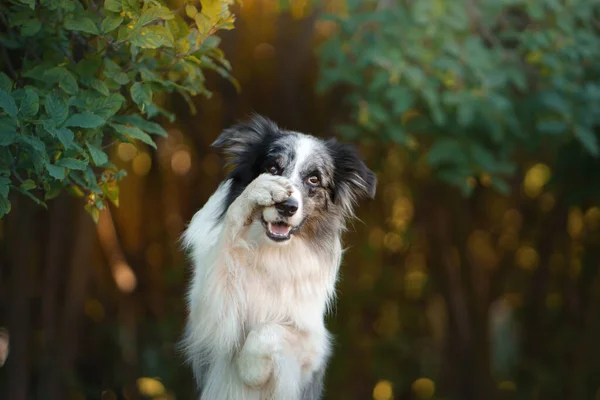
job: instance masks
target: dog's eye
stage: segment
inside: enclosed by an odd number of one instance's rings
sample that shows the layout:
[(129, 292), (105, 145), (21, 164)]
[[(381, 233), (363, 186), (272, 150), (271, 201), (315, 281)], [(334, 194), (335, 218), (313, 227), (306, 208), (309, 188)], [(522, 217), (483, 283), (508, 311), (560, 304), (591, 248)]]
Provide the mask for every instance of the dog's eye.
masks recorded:
[(272, 166), (268, 168), (267, 171), (273, 175), (278, 175), (279, 173), (279, 168), (276, 166)]
[(308, 183), (313, 186), (316, 186), (320, 184), (320, 179), (318, 176), (312, 175), (314, 176), (310, 176), (307, 180)]

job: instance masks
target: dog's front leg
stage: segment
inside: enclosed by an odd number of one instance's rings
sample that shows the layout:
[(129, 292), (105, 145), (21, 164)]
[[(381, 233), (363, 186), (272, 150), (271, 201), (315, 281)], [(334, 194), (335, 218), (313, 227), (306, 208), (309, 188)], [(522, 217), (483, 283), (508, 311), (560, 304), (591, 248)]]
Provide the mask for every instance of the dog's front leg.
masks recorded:
[(300, 366), (297, 359), (293, 355), (289, 348), (290, 333), (288, 329), (278, 324), (266, 324), (249, 332), (243, 347), (235, 360), (239, 375), (244, 384), (253, 389), (260, 390), (265, 398), (276, 400), (296, 400), (300, 392)]
[(235, 246), (239, 244), (237, 241), (244, 228), (250, 224), (257, 208), (262, 207), (267, 207), (285, 201), (291, 196), (293, 189), (291, 183), (285, 178), (268, 174), (262, 174), (249, 184), (243, 192), (233, 201), (226, 214), (225, 234), (228, 241)]

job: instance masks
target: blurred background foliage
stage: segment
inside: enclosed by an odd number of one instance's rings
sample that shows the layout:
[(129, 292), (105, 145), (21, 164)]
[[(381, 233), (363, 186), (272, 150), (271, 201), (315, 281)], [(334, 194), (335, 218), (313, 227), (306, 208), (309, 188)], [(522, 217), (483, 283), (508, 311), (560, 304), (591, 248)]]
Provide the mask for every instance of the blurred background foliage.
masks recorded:
[[(61, 195), (48, 203), (48, 212), (25, 198), (13, 201), (13, 210), (1, 223), (0, 320), (0, 363), (5, 343), (10, 340), (10, 354), (0, 372), (0, 396), (10, 399), (193, 398), (193, 382), (176, 348), (185, 316), (183, 293), (190, 271), (177, 241), (185, 225), (223, 179), (222, 160), (208, 146), (221, 130), (255, 110), (272, 118), (285, 127), (325, 137), (335, 133), (356, 144), (380, 180), (376, 201), (363, 204), (352, 230), (345, 236), (348, 249), (341, 272), (337, 307), (327, 322), (337, 341), (326, 381), (328, 399), (598, 399), (600, 395), (600, 220), (597, 122), (600, 4), (597, 0), (473, 0), (285, 1), (247, 0), (235, 8), (236, 29), (220, 33), (222, 49), (242, 90), (215, 73), (206, 74), (206, 86), (213, 98), (191, 98), (197, 113), (191, 113), (184, 97), (168, 96), (162, 107), (177, 114), (177, 121), (160, 120), (169, 136), (157, 139), (157, 151), (144, 144), (121, 143), (109, 149), (110, 161), (129, 173), (121, 185), (119, 206), (100, 211), (97, 225), (84, 213), (79, 199)], [(184, 2), (172, 1), (171, 8), (184, 7)]]

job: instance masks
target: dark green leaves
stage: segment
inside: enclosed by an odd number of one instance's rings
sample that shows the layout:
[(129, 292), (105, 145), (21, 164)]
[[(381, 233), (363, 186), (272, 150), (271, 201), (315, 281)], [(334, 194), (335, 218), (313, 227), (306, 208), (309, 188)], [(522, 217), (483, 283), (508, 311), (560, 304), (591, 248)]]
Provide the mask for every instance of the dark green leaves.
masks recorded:
[(67, 169), (65, 167), (61, 166), (54, 165), (47, 162), (46, 167), (46, 168), (50, 176), (54, 178), (54, 179), (61, 180), (65, 178)]
[(17, 115), (18, 111), (15, 101), (11, 95), (0, 89), (0, 107), (5, 113), (14, 118)]
[(42, 25), (41, 21), (38, 19), (33, 19), (28, 21), (27, 21), (21, 26), (21, 30), (20, 32), (23, 37), (29, 37), (33, 36), (38, 33), (41, 29)]
[(114, 121), (120, 123), (125, 124), (129, 124), (135, 126), (148, 133), (166, 137), (167, 133), (162, 126), (156, 123), (148, 121), (138, 115), (131, 115), (129, 116), (119, 116), (114, 118)]
[(89, 143), (86, 144), (92, 158), (93, 163), (97, 166), (101, 166), (105, 165), (108, 161), (108, 156), (102, 150), (95, 146)]
[[(3, 66), (5, 72), (0, 72), (0, 218), (9, 211), (8, 193), (10, 189), (44, 206), (42, 199), (53, 199), (65, 188), (78, 195), (87, 197), (87, 209), (95, 217), (108, 200), (118, 205), (118, 181), (126, 175), (115, 168), (102, 146), (113, 144), (114, 139), (130, 142), (139, 141), (149, 146), (157, 147), (150, 135), (166, 136), (166, 132), (158, 123), (147, 120), (163, 116), (173, 122), (174, 114), (153, 103), (158, 94), (179, 91), (191, 105), (191, 96), (209, 93), (204, 85), (203, 69), (211, 68), (231, 80), (229, 73), (231, 67), (218, 47), (218, 38), (201, 34), (193, 21), (177, 16), (160, 2), (133, 0), (103, 0), (97, 3), (66, 0), (16, 0), (3, 9), (6, 22), (0, 40), (14, 62)], [(227, 0), (212, 0), (203, 4), (200, 12), (212, 16), (211, 34), (220, 29), (228, 29), (233, 21)], [(20, 178), (12, 179), (13, 169)]]
[(139, 140), (146, 144), (150, 145), (151, 147), (156, 148), (156, 145), (150, 136), (139, 128), (132, 126), (128, 126), (117, 124), (110, 123), (110, 126), (117, 132), (130, 138), (135, 140)]
[(85, 112), (72, 115), (65, 124), (65, 127), (95, 128), (101, 127), (106, 121), (102, 118), (89, 112)]
[(151, 103), (152, 99), (152, 93), (150, 85), (142, 83), (137, 82), (132, 85), (131, 90), (131, 96), (133, 101), (139, 106), (143, 112), (145, 105)]
[(108, 33), (114, 30), (118, 27), (120, 26), (123, 21), (123, 17), (121, 16), (107, 16), (103, 21), (101, 25), (101, 31), (104, 33)]
[(169, 30), (162, 26), (147, 26), (140, 29), (132, 34), (130, 39), (131, 43), (142, 48), (153, 49), (165, 46), (166, 47), (173, 47), (173, 38)]
[(105, 0), (104, 5), (105, 9), (110, 11), (117, 12), (117, 13), (122, 11), (122, 4), (120, 0)]
[(17, 129), (15, 121), (6, 117), (2, 117), (4, 118), (0, 118), (0, 146), (7, 146), (17, 141)]
[(75, 170), (79, 170), (83, 171), (87, 168), (88, 162), (84, 160), (80, 160), (72, 158), (64, 158), (57, 161), (56, 165)]
[(33, 117), (38, 114), (39, 108), (39, 97), (36, 91), (31, 88), (25, 88), (25, 95), (21, 102), (20, 113), (25, 118), (29, 118)]
[(92, 34), (97, 34), (98, 30), (93, 20), (89, 18), (84, 16), (76, 17), (69, 18), (69, 17), (65, 19), (64, 25), (67, 30), (76, 31)]
[(598, 140), (593, 130), (584, 126), (579, 125), (575, 127), (574, 132), (575, 137), (579, 140), (586, 150), (591, 154), (595, 156), (599, 156), (599, 151)]
[(68, 116), (69, 109), (66, 102), (61, 98), (51, 93), (46, 99), (45, 106), (45, 110), (55, 123), (56, 127), (65, 121)]

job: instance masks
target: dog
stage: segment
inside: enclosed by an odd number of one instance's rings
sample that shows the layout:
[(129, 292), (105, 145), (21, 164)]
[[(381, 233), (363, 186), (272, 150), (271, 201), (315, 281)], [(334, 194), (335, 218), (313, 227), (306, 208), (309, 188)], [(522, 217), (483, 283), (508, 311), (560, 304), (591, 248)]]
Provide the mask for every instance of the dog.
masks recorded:
[(282, 129), (265, 117), (254, 115), (250, 120), (223, 131), (211, 146), (223, 149), (229, 160), (231, 171), (200, 211), (193, 216), (182, 237), (183, 247), (189, 251), (194, 274), (187, 296), (189, 312), (182, 345), (193, 371), (202, 400), (316, 400), (322, 397), (326, 366), (331, 353), (332, 340), (323, 320), (335, 297), (335, 286), (343, 252), (341, 237), (359, 199), (375, 197), (377, 178), (361, 159), (353, 146), (331, 139), (326, 141), (307, 134)]

